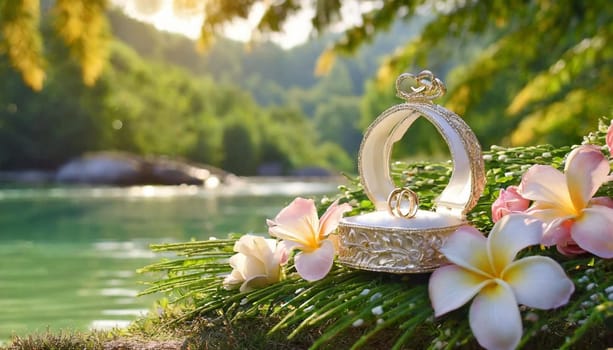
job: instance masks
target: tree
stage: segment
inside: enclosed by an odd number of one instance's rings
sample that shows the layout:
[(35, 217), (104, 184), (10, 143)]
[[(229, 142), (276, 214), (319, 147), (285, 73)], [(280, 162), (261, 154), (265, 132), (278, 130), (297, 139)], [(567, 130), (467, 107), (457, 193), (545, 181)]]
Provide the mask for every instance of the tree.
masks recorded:
[(248, 175), (255, 175), (258, 158), (258, 151), (257, 146), (252, 139), (252, 135), (243, 124), (235, 124), (226, 127), (223, 132), (223, 147), (225, 155), (222, 164), (223, 169), (237, 174)]
[[(446, 61), (441, 67), (448, 76), (449, 93), (445, 101), (448, 107), (467, 117), (480, 137), (505, 128), (494, 127), (499, 120), (514, 130), (505, 142), (516, 144), (541, 141), (558, 143), (576, 139), (601, 115), (611, 113), (609, 99), (613, 91), (610, 79), (613, 67), (613, 9), (607, 0), (581, 1), (470, 1), (442, 2), (430, 0), (404, 1), (373, 1), (358, 1), (361, 11), (359, 24), (346, 30), (320, 57), (318, 67), (321, 72), (330, 68), (336, 55), (355, 53), (360, 46), (373, 40), (379, 33), (390, 29), (395, 21), (413, 21), (425, 12), (430, 19), (419, 35), (400, 47), (381, 65), (377, 78), (380, 86), (390, 86), (400, 72), (431, 66), (434, 54), (445, 57), (457, 47), (471, 46), (478, 49), (477, 53), (451, 59), (468, 62), (462, 64)], [(247, 18), (255, 8), (263, 9), (263, 13), (254, 31), (255, 40), (264, 39), (284, 29), (284, 24), (305, 7), (312, 10), (313, 34), (322, 34), (346, 20), (342, 7), (354, 1), (348, 0), (272, 1), (260, 0), (227, 1), (223, 0), (174, 0), (175, 10), (184, 14), (193, 11), (204, 11), (206, 17), (202, 27), (201, 47), (210, 47), (215, 37), (220, 35), (225, 25), (238, 18)], [(90, 84), (100, 71), (99, 67), (105, 56), (106, 21), (103, 15), (108, 3), (103, 0), (57, 0), (48, 11), (56, 17), (56, 31), (71, 49), (72, 57), (81, 63), (84, 81)], [(0, 0), (2, 43), (5, 54), (31, 87), (38, 89), (42, 86), (44, 63), (40, 38), (36, 31), (40, 4), (35, 0)], [(489, 122), (479, 122), (485, 116)], [(497, 140), (503, 135), (496, 134)]]
[(362, 138), (362, 134), (358, 126), (360, 111), (360, 101), (359, 97), (351, 96), (332, 96), (326, 101), (317, 106), (314, 118), (314, 122), (322, 140), (337, 144), (343, 148), (352, 158), (357, 159), (358, 150)]
[[(330, 165), (319, 159), (329, 160), (329, 150), (319, 150), (315, 130), (304, 124), (307, 117), (298, 111), (281, 112), (273, 118), (274, 111), (258, 106), (250, 94), (238, 86), (213, 80), (210, 76), (196, 75), (176, 66), (144, 59), (128, 46), (116, 40), (111, 41), (109, 63), (94, 86), (88, 88), (80, 77), (80, 65), (70, 58), (71, 54), (61, 38), (49, 34), (52, 29), (48, 22), (43, 21), (47, 67), (45, 89), (35, 92), (25, 84), (18, 72), (11, 68), (7, 57), (0, 55), (0, 168), (5, 170), (30, 168), (53, 169), (70, 159), (88, 152), (103, 150), (121, 150), (143, 155), (162, 155), (184, 158), (217, 166), (225, 166), (242, 175), (252, 175), (262, 162), (280, 161), (287, 172), (295, 168), (313, 165)], [(285, 140), (296, 139), (298, 152)]]
[[(54, 18), (54, 23), (57, 34), (70, 48), (71, 57), (80, 63), (84, 84), (93, 85), (101, 73), (108, 56), (109, 31), (105, 12), (107, 5), (107, 0), (55, 0), (51, 8), (48, 1), (44, 1), (42, 11), (52, 14)], [(42, 36), (39, 29), (41, 8), (39, 0), (0, 0), (0, 31), (1, 35), (0, 48), (0, 53), (5, 52), (14, 68), (21, 73), (24, 80), (33, 90), (41, 90), (45, 78)]]

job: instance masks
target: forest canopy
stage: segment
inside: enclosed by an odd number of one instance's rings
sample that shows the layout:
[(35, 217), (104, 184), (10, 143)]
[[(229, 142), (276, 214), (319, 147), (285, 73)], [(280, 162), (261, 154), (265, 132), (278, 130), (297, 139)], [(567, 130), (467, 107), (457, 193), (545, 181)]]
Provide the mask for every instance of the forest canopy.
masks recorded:
[[(271, 166), (283, 175), (304, 167), (319, 167), (335, 170), (352, 171), (353, 164), (346, 152), (334, 143), (319, 140), (312, 121), (298, 108), (286, 104), (261, 107), (247, 89), (209, 74), (195, 74), (185, 67), (167, 63), (158, 56), (144, 57), (121, 40), (112, 39), (109, 43), (109, 59), (96, 83), (89, 87), (82, 77), (81, 63), (71, 57), (71, 51), (60, 38), (54, 35), (51, 22), (43, 20), (42, 27), (47, 65), (44, 90), (36, 91), (26, 85), (17, 71), (11, 67), (7, 56), (0, 56), (0, 169), (53, 169), (72, 158), (87, 152), (106, 150), (121, 150), (143, 155), (166, 155), (217, 166), (242, 175), (256, 175), (261, 166)], [(107, 15), (115, 28), (130, 28), (122, 33), (136, 34), (135, 41), (149, 33), (153, 39), (180, 45), (189, 40), (158, 32), (150, 26), (136, 22), (115, 11)]]
[[(0, 105), (2, 142), (11, 142), (11, 148), (1, 147), (0, 166), (15, 166), (31, 158), (40, 148), (27, 143), (48, 141), (71, 131), (62, 126), (60, 135), (37, 135), (33, 124), (70, 122), (75, 133), (78, 125), (96, 137), (63, 146), (56, 158), (39, 155), (50, 166), (74, 152), (112, 146), (139, 152), (169, 153), (221, 165), (231, 159), (230, 144), (222, 139), (246, 134), (253, 147), (254, 163), (246, 173), (265, 160), (284, 153), (287, 167), (298, 167), (314, 162), (348, 169), (359, 144), (360, 132), (381, 112), (399, 100), (394, 97), (393, 80), (399, 73), (431, 69), (448, 84), (448, 94), (440, 102), (466, 119), (483, 144), (523, 145), (536, 143), (575, 144), (601, 116), (612, 114), (613, 83), (608, 79), (613, 68), (613, 8), (605, 0), (561, 2), (539, 0), (516, 2), (484, 1), (353, 1), (347, 0), (273, 1), (173, 0), (173, 9), (180, 14), (205, 13), (199, 46), (208, 50), (200, 57), (189, 40), (173, 38), (139, 27), (138, 36), (119, 26), (138, 27), (133, 21), (125, 21), (105, 0), (0, 1), (0, 74), (4, 77)], [(310, 10), (313, 40), (304, 45), (285, 51), (265, 41), (303, 10)], [(430, 153), (446, 152), (428, 124), (416, 124), (414, 134), (394, 151), (399, 156), (414, 156), (416, 151)], [(252, 35), (251, 54), (246, 54), (242, 44), (231, 43), (221, 37), (228, 23), (249, 17), (256, 8), (262, 13)], [(46, 103), (58, 103), (64, 90), (78, 93), (60, 119), (41, 117), (40, 106), (23, 107), (24, 102), (44, 98)], [(359, 8), (357, 24), (338, 35), (326, 35), (357, 13), (343, 10), (345, 5)], [(153, 12), (161, 1), (135, 1)], [(306, 138), (295, 145), (280, 140), (287, 135)], [(118, 132), (106, 129), (117, 119), (125, 126)], [(181, 68), (166, 69), (160, 61), (166, 60)], [(224, 100), (237, 100), (236, 106), (224, 105)], [(316, 79), (314, 70), (328, 75)], [(147, 63), (127, 64), (143, 58)], [(125, 43), (137, 51), (129, 54)], [(15, 118), (15, 109), (26, 114)], [(92, 116), (90, 110), (106, 111)]]

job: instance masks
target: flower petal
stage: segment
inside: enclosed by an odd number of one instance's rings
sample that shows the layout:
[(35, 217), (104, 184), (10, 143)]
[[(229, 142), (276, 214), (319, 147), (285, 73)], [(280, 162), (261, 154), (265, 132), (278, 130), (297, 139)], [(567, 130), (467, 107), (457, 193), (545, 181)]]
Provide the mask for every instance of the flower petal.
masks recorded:
[(336, 234), (331, 234), (326, 238), (331, 242), (332, 242), (335, 252), (338, 252), (340, 248), (341, 245), (340, 236)]
[(597, 146), (591, 145), (583, 145), (571, 151), (568, 156), (565, 167), (566, 180), (571, 198), (577, 210), (580, 210), (586, 207), (588, 202), (596, 192), (601, 185), (606, 181), (610, 168), (607, 160)]
[(608, 207), (613, 209), (613, 198), (607, 197), (593, 197), (588, 204), (588, 206), (598, 205)]
[(573, 256), (582, 254), (586, 253), (586, 250), (582, 249), (571, 237), (567, 240), (562, 242), (559, 242), (556, 246), (557, 250), (562, 254), (568, 256)]
[(571, 256), (585, 253), (586, 251), (578, 246), (571, 236), (571, 229), (574, 224), (573, 218), (566, 218), (562, 217), (553, 221), (545, 226), (541, 243), (542, 245), (549, 246), (556, 245), (557, 250), (564, 255)]
[(430, 278), (428, 287), (431, 303), (437, 317), (450, 311), (457, 309), (466, 303), (472, 298), (486, 285), (492, 281), (484, 276), (465, 269), (456, 265), (448, 265), (439, 268), (433, 272)]
[(244, 282), (241, 286), (239, 290), (241, 292), (247, 292), (273, 284), (274, 282), (269, 276), (265, 275), (258, 275), (256, 276), (252, 276)]
[(316, 208), (313, 199), (306, 199), (298, 197), (293, 200), (289, 205), (282, 209), (274, 219), (274, 223), (288, 227), (299, 226), (295, 228), (300, 228), (305, 223), (310, 225), (313, 227), (318, 227), (318, 218)]
[(570, 230), (574, 222), (571, 218), (560, 217), (560, 218), (553, 220), (549, 224), (545, 225), (543, 235), (541, 241), (541, 245), (548, 246), (557, 245), (562, 242), (565, 242), (571, 239)]
[(533, 165), (525, 173), (519, 186), (519, 193), (525, 198), (535, 201), (539, 201), (549, 203), (556, 207), (564, 208), (565, 211), (574, 212), (574, 207), (572, 203), (564, 174), (551, 166), (543, 165)]
[(512, 262), (519, 251), (531, 245), (539, 244), (542, 236), (542, 222), (523, 214), (512, 214), (503, 217), (493, 227), (487, 241), (487, 250), (490, 262), (495, 271), (500, 274), (506, 266)]
[(488, 277), (492, 277), (492, 269), (487, 255), (486, 238), (483, 234), (471, 226), (462, 226), (449, 236), (443, 245), (440, 250), (447, 258), (451, 262), (459, 266), (481, 275)]
[(257, 275), (266, 275), (266, 267), (264, 263), (260, 260), (252, 256), (247, 255), (239, 253), (232, 256), (229, 261), (231, 267), (240, 273), (244, 280)]
[(295, 256), (295, 266), (298, 273), (302, 278), (308, 281), (314, 281), (319, 280), (326, 276), (332, 267), (335, 253), (334, 247), (332, 242), (328, 240), (323, 240), (321, 243), (321, 247), (311, 252), (301, 252)]
[(223, 282), (223, 287), (228, 290), (237, 288), (238, 287), (244, 282), (244, 278), (243, 277), (238, 270), (234, 269), (231, 273), (230, 275), (226, 276)]
[(602, 206), (592, 206), (584, 210), (582, 216), (577, 219), (571, 230), (571, 237), (580, 247), (593, 254), (605, 259), (613, 258), (613, 209)]
[(481, 346), (488, 349), (515, 349), (521, 339), (522, 333), (522, 326), (521, 319), (516, 300), (510, 287), (504, 283), (497, 283), (486, 286), (477, 296), (472, 303), (469, 312), (469, 321), (471, 329), (475, 337)]
[(336, 229), (343, 214), (344, 213), (351, 210), (352, 208), (349, 204), (345, 203), (338, 206), (338, 199), (331, 204), (323, 215), (320, 219), (319, 228), (319, 238), (323, 239), (332, 232)]
[(282, 265), (286, 264), (289, 258), (289, 255), (292, 249), (288, 249), (288, 246), (283, 243), (288, 241), (281, 241), (280, 243), (279, 241), (274, 252), (274, 259), (277, 264)]
[(279, 246), (281, 250), (282, 249), (289, 253), (295, 249), (300, 249), (302, 245), (300, 243), (293, 241), (283, 240), (279, 242)]
[(528, 209), (524, 213), (542, 221), (544, 223), (549, 223), (553, 221), (561, 218), (565, 218), (569, 219), (574, 217), (576, 213), (574, 212), (571, 213), (563, 208), (554, 206), (549, 203), (540, 202), (536, 202)]
[(268, 220), (269, 232), (271, 236), (286, 240), (297, 242), (306, 248), (315, 249), (318, 245), (318, 238), (316, 231), (319, 225), (316, 209), (313, 200), (300, 198), (297, 198), (281, 211), (274, 220)]
[(260, 236), (245, 234), (234, 244), (234, 251), (235, 251), (258, 260), (265, 266), (272, 265), (277, 243), (275, 239), (266, 239)]
[(522, 212), (528, 209), (530, 204), (530, 200), (523, 198), (518, 192), (518, 186), (510, 186), (505, 189), (501, 189), (498, 197), (494, 202), (491, 207), (492, 217), (492, 222), (497, 222), (501, 218), (511, 213), (518, 212)]
[(574, 284), (567, 276), (559, 264), (551, 258), (540, 256), (530, 256), (514, 262), (503, 272), (503, 278), (509, 285), (513, 291), (518, 303), (531, 307), (541, 309), (549, 309), (558, 307), (566, 304), (574, 291)]
[(280, 238), (282, 242), (286, 242), (285, 246), (288, 250), (297, 249), (310, 250), (318, 246), (318, 242), (314, 238), (310, 232), (304, 231), (294, 231), (286, 229), (286, 227), (282, 226), (276, 226), (272, 227), (269, 227), (269, 234), (273, 237)]

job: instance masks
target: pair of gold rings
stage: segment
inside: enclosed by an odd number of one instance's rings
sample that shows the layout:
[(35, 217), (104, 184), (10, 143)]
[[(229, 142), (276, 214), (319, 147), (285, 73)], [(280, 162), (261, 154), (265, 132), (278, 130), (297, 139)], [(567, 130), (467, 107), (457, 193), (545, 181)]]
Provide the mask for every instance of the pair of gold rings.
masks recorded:
[(387, 199), (388, 210), (390, 214), (399, 217), (407, 218), (411, 218), (415, 216), (419, 208), (419, 199), (416, 193), (408, 188), (404, 187), (394, 189), (389, 195)]

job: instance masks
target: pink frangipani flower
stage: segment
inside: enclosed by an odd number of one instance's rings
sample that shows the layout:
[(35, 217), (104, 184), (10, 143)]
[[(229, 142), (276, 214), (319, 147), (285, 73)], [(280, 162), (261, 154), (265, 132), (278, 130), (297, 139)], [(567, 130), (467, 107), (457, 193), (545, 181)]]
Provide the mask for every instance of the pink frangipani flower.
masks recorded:
[(496, 222), (502, 218), (502, 217), (512, 213), (522, 212), (527, 209), (530, 205), (530, 200), (523, 198), (518, 192), (518, 186), (510, 186), (506, 189), (501, 189), (498, 197), (492, 205), (492, 218), (493, 222)]
[(269, 232), (271, 236), (279, 238), (288, 251), (295, 249), (302, 251), (295, 255), (295, 266), (299, 275), (306, 280), (311, 281), (321, 280), (331, 269), (336, 251), (334, 243), (331, 239), (328, 239), (328, 235), (335, 230), (344, 212), (351, 210), (351, 206), (347, 204), (339, 204), (335, 200), (319, 220), (315, 205), (312, 199), (297, 198), (280, 212), (274, 220), (268, 220)]
[(574, 285), (557, 262), (551, 258), (539, 256), (530, 256), (514, 261), (516, 254), (527, 246), (538, 244), (542, 233), (542, 226), (540, 222), (522, 214), (511, 214), (504, 217), (495, 224), (487, 238), (473, 227), (465, 226), (454, 232), (442, 246), (441, 251), (452, 264), (444, 266), (434, 271), (430, 278), (428, 289), (431, 302), (437, 317), (460, 307), (474, 298), (469, 310), (469, 323), (472, 331), (479, 344), (488, 349), (514, 349), (520, 341), (523, 330), (518, 304), (539, 309), (551, 309), (566, 304), (574, 290)]
[(547, 246), (557, 245), (559, 251), (564, 254), (575, 254), (586, 251), (603, 258), (613, 258), (613, 206), (610, 198), (602, 197), (592, 198), (601, 185), (608, 180), (608, 175), (610, 170), (609, 163), (598, 147), (591, 145), (582, 145), (569, 153), (563, 173), (550, 166), (544, 165), (534, 165), (524, 174), (518, 191), (523, 197), (533, 201), (532, 206), (524, 212), (542, 221), (545, 226), (541, 243)]

